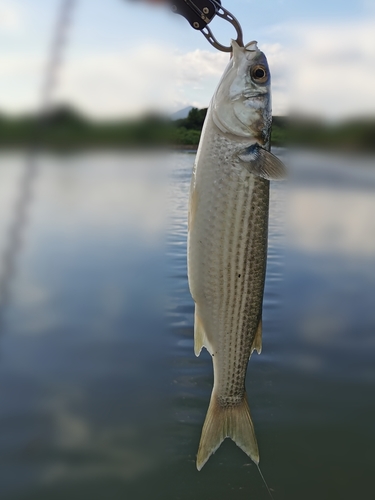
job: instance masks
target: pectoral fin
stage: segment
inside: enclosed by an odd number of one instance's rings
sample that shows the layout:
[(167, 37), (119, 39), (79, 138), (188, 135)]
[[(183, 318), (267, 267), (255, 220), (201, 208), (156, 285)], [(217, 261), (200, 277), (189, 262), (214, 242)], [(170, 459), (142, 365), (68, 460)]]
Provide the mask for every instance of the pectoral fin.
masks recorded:
[(252, 347), (251, 353), (253, 353), (255, 349), (257, 351), (258, 355), (261, 354), (262, 350), (262, 318), (259, 322), (259, 323), (255, 337), (253, 342)]
[(252, 174), (268, 180), (281, 180), (286, 177), (286, 172), (285, 167), (281, 160), (258, 144), (255, 144), (241, 151), (238, 156), (243, 163), (248, 172)]

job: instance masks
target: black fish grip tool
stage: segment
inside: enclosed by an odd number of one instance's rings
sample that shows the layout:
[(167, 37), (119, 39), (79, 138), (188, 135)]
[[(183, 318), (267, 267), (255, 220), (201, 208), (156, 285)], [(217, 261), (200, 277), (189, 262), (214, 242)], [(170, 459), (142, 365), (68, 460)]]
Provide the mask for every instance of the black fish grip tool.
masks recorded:
[(224, 52), (231, 52), (233, 47), (223, 45), (217, 40), (208, 26), (215, 17), (218, 16), (231, 24), (235, 29), (237, 33), (237, 42), (240, 46), (244, 46), (243, 39), (243, 34), (241, 26), (238, 20), (227, 10), (221, 5), (221, 0), (170, 0), (172, 7), (172, 11), (185, 17), (193, 28), (202, 32), (211, 45), (217, 49)]

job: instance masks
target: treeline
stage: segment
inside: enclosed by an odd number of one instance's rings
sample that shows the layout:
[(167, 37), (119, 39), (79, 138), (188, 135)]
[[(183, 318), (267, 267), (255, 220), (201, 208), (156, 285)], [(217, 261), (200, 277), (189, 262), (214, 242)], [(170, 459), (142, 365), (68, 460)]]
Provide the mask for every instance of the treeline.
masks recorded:
[[(199, 142), (203, 124), (208, 110), (192, 108), (187, 118), (174, 121), (168, 118), (153, 114), (134, 119), (96, 122), (88, 119), (70, 107), (64, 106), (53, 110), (41, 123), (31, 116), (12, 118), (0, 114), (0, 147), (25, 147), (38, 142), (42, 146), (55, 148), (130, 147), (162, 147), (195, 148)], [(277, 116), (273, 118), (272, 139), (272, 146), (300, 146), (314, 148), (350, 151), (375, 151), (375, 120), (353, 120), (336, 124), (328, 124), (321, 120), (304, 117), (287, 117)]]
[(193, 107), (187, 118), (174, 121), (168, 118), (153, 114), (146, 115), (135, 119), (96, 122), (88, 119), (70, 107), (63, 106), (53, 110), (41, 121), (32, 116), (26, 116), (14, 118), (0, 115), (0, 147), (27, 146), (31, 143), (37, 142), (43, 146), (67, 148), (78, 147), (113, 147), (178, 146), (183, 147), (187, 146), (196, 147), (199, 143), (201, 132), (207, 109), (199, 110)]
[(272, 138), (272, 144), (275, 146), (296, 146), (308, 148), (315, 148), (328, 150), (362, 152), (375, 152), (375, 118), (364, 118), (352, 119), (336, 123), (328, 123), (321, 119), (302, 116), (290, 116), (288, 117), (274, 117), (273, 121)]

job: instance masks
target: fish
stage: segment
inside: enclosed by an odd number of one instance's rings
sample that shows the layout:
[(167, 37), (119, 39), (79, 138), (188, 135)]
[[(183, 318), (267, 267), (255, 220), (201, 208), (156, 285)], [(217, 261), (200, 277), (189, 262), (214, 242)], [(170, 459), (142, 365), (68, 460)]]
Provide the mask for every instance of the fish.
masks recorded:
[(267, 254), (270, 180), (279, 180), (285, 178), (285, 168), (282, 162), (270, 152), (270, 141), (272, 120), (271, 99), (271, 77), (266, 57), (254, 40), (243, 47), (232, 41), (232, 56), (211, 101), (204, 125), (191, 180), (188, 221), (188, 273), (190, 292), (195, 303), (194, 346), (196, 356), (200, 355), (204, 346), (213, 358), (214, 384), (207, 414), (203, 427), (196, 464), (199, 471), (228, 436), (259, 466), (259, 450), (245, 390), (245, 379), (250, 355), (256, 350), (260, 355), (262, 348), (262, 309), (265, 281)]

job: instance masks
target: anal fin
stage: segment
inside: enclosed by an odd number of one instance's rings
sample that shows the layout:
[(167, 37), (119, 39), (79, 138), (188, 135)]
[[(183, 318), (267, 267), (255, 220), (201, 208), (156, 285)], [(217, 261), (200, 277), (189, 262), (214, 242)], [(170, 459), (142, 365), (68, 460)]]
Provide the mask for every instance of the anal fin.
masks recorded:
[(262, 349), (262, 319), (260, 319), (255, 337), (253, 342), (252, 347), (251, 353), (255, 352), (253, 351), (256, 350), (259, 356), (260, 353), (261, 355)]
[(198, 307), (196, 304), (195, 313), (194, 338), (194, 348), (195, 354), (198, 358), (204, 346), (208, 348), (208, 344), (206, 340), (206, 334), (204, 329), (203, 324), (198, 311)]

